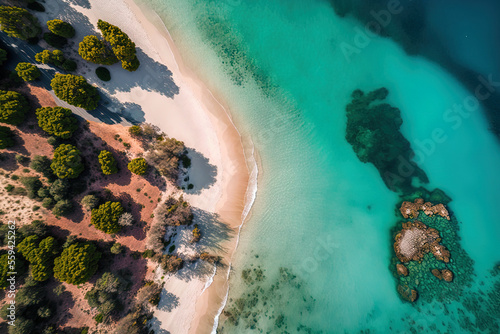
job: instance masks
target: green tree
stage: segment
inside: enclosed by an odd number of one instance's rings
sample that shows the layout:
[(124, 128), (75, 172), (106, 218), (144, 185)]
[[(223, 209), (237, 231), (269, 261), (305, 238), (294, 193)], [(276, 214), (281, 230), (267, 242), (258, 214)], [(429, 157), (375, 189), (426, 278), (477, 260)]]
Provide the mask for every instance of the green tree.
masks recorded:
[(0, 122), (8, 124), (17, 125), (21, 124), (25, 120), (25, 115), (29, 109), (29, 104), (25, 97), (19, 93), (12, 91), (6, 91), (0, 90)]
[(51, 168), (54, 173), (57, 177), (62, 179), (67, 178), (74, 179), (72, 178), (77, 178), (84, 169), (84, 166), (80, 155), (80, 151), (74, 146), (70, 144), (61, 144), (54, 152), (54, 156), (51, 164)]
[(84, 196), (81, 202), (82, 206), (87, 210), (89, 211), (95, 208), (99, 205), (100, 200), (97, 196), (89, 194), (89, 195)]
[(18, 76), (25, 81), (32, 81), (40, 77), (41, 73), (39, 69), (34, 65), (30, 63), (25, 62), (21, 62), (16, 66), (15, 70)]
[(101, 253), (97, 251), (96, 246), (90, 243), (76, 243), (64, 249), (59, 257), (54, 260), (54, 276), (61, 281), (71, 284), (78, 285), (87, 282), (97, 270), (99, 260), (101, 257)]
[(106, 233), (111, 234), (117, 233), (121, 230), (121, 226), (118, 223), (119, 217), (123, 214), (124, 210), (120, 202), (116, 202), (108, 201), (96, 208), (91, 210), (91, 223), (98, 229)]
[(118, 172), (117, 163), (112, 153), (106, 150), (102, 150), (99, 155), (98, 158), (103, 174), (108, 175), (110, 175)]
[(54, 259), (58, 252), (56, 240), (50, 236), (38, 242), (39, 237), (35, 235), (25, 238), (18, 246), (18, 250), (31, 265), (31, 274), (34, 280), (39, 281), (44, 281), (48, 279), (52, 276), (53, 264)]
[[(26, 271), (26, 266), (25, 261), (21, 258), (16, 259), (15, 263), (9, 263), (9, 255), (6, 253), (0, 255), (0, 289), (5, 289), (9, 285), (9, 281), (7, 281), (9, 271), (10, 272), (17, 272), (17, 275), (20, 276)], [(13, 264), (16, 267), (12, 267)]]
[(55, 34), (66, 38), (70, 38), (74, 37), (75, 33), (75, 29), (72, 26), (72, 25), (59, 19), (52, 19), (54, 20), (47, 21), (47, 26), (50, 31)]
[(96, 87), (88, 84), (84, 77), (70, 74), (64, 75), (57, 73), (51, 82), (51, 86), (56, 96), (62, 100), (72, 105), (89, 110), (93, 110), (97, 107), (100, 97)]
[(41, 28), (39, 23), (37, 19), (31, 14), (26, 10), (18, 7), (4, 6), (0, 6), (0, 29), (4, 32), (9, 36), (19, 38), (25, 40), (36, 37), (41, 33)]
[(107, 46), (104, 42), (100, 40), (97, 36), (90, 35), (85, 37), (84, 37), (83, 41), (79, 43), (78, 54), (85, 60), (96, 64), (105, 65), (110, 65), (114, 64), (118, 62), (118, 60), (111, 50)]
[(67, 61), (62, 51), (58, 50), (52, 50), (54, 51), (47, 50), (43, 50), (35, 55), (35, 60), (40, 63), (45, 64), (51, 64), (62, 68), (64, 63)]
[(131, 160), (128, 165), (128, 169), (133, 173), (137, 175), (143, 175), (146, 173), (148, 166), (144, 158), (136, 158), (132, 160)]
[(2, 126), (0, 126), (0, 149), (4, 149), (15, 145), (15, 135), (13, 131), (8, 127)]
[(59, 107), (45, 107), (36, 109), (37, 120), (38, 118), (38, 124), (43, 130), (49, 134), (65, 139), (67, 139), (71, 137), (73, 133), (78, 127), (77, 120), (70, 109)]
[(123, 68), (129, 71), (136, 71), (140, 64), (136, 56), (135, 43), (131, 41), (127, 34), (125, 33), (119, 28), (104, 21), (100, 20), (98, 22), (98, 27), (101, 31), (105, 40), (110, 44), (115, 55), (122, 63)]

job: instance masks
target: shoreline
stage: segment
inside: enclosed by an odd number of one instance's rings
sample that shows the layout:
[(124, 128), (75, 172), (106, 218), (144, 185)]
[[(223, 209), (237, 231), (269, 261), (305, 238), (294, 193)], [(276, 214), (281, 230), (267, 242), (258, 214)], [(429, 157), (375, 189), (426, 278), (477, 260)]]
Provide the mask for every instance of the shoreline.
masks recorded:
[[(202, 89), (202, 100), (209, 105), (208, 113), (215, 126), (222, 156), (230, 160), (231, 171), (222, 171), (222, 189), (214, 211), (220, 216), (220, 220), (226, 223), (233, 229), (237, 229), (236, 234), (224, 244), (230, 249), (223, 257), (224, 268), (216, 267), (213, 274), (205, 284), (201, 293), (196, 299), (194, 315), (190, 322), (189, 328), (183, 328), (185, 333), (213, 332), (217, 327), (219, 316), (225, 306), (229, 289), (229, 278), (233, 255), (238, 245), (240, 232), (253, 203), (255, 196), (256, 188), (252, 193), (250, 176), (252, 172), (247, 164), (249, 158), (245, 156), (242, 138), (234, 123), (226, 105), (221, 103), (222, 99), (216, 97), (210, 89), (183, 63), (183, 59), (161, 17), (150, 8), (137, 4), (132, 0), (123, 0), (136, 16), (141, 15), (161, 33), (168, 45), (178, 71), (184, 77), (191, 81), (191, 86), (197, 86)], [(155, 15), (162, 27), (158, 27), (148, 16), (148, 12)]]
[[(112, 97), (123, 103), (133, 103), (139, 105), (144, 115), (144, 121), (158, 126), (169, 136), (184, 141), (187, 147), (193, 149), (212, 165), (216, 167), (215, 181), (197, 194), (185, 193), (185, 198), (195, 207), (218, 216), (217, 220), (226, 224), (234, 232), (229, 239), (223, 241), (224, 254), (216, 253), (223, 257), (223, 266), (217, 266), (215, 274), (209, 277), (205, 276), (193, 278), (187, 282), (172, 275), (165, 279), (163, 297), (168, 293), (177, 296), (178, 304), (175, 308), (165, 311), (160, 307), (155, 310), (153, 321), (155, 329), (161, 328), (173, 333), (211, 333), (224, 306), (228, 291), (228, 281), (234, 252), (238, 246), (239, 234), (255, 198), (258, 172), (254, 156), (247, 156), (243, 141), (234, 123), (228, 108), (223, 99), (213, 94), (189, 67), (185, 65), (178, 49), (160, 17), (148, 5), (137, 4), (132, 0), (121, 0), (110, 4), (91, 0), (91, 8), (85, 8), (71, 5), (79, 12), (86, 16), (94, 26), (99, 18), (122, 27), (139, 48), (151, 59), (143, 63), (143, 58), (137, 72), (129, 73), (118, 65), (109, 66), (113, 79), (117, 83), (127, 82), (133, 75), (140, 85), (127, 90), (114, 89), (95, 80), (93, 83), (98, 85)], [(139, 86), (148, 79), (161, 84), (165, 77), (157, 69), (161, 65), (171, 72), (171, 80), (178, 88), (177, 94), (167, 98), (161, 91), (157, 92)], [(204, 176), (195, 174), (196, 161), (195, 160), (189, 176), (196, 187), (196, 179), (203, 181)], [(94, 65), (90, 64), (86, 67), (92, 69)], [(77, 36), (75, 40), (80, 41), (81, 36)], [(250, 146), (249, 151), (253, 152), (254, 148)]]

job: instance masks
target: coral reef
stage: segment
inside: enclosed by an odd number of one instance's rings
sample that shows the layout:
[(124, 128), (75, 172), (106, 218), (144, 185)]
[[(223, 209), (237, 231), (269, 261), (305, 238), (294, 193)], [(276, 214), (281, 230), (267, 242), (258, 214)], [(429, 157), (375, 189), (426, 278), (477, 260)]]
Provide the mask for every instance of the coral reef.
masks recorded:
[(400, 284), (399, 286), (398, 284), (397, 290), (404, 299), (410, 302), (414, 302), (418, 297), (418, 294), (416, 290), (412, 289), (407, 285), (404, 285), (404, 286)]
[[(448, 302), (459, 299), (464, 289), (471, 284), (473, 273), (473, 261), (460, 246), (458, 232), (458, 224), (455, 217), (449, 214), (445, 207), (438, 204), (434, 205), (421, 199), (417, 199), (413, 203), (405, 202), (398, 209), (398, 214), (407, 215), (406, 221), (398, 224), (392, 231), (394, 243), (394, 256), (391, 263), (393, 274), (397, 281), (397, 285), (406, 286), (411, 290), (417, 291), (419, 300), (430, 302), (434, 300), (442, 302)], [(401, 293), (403, 289), (397, 288), (403, 300), (408, 300), (408, 291), (404, 289), (405, 295)], [(406, 266), (409, 275), (401, 275), (402, 269), (398, 264)], [(435, 207), (439, 210), (429, 210), (430, 207)]]

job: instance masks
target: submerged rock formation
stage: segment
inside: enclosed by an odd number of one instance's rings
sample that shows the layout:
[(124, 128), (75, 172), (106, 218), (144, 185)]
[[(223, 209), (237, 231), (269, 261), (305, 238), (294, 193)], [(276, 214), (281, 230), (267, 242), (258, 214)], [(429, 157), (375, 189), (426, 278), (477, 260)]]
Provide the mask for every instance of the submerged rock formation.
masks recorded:
[(414, 302), (418, 297), (418, 293), (416, 290), (412, 289), (407, 285), (404, 285), (404, 286), (400, 284), (397, 288), (398, 293), (406, 300), (410, 302)]
[(449, 212), (443, 204), (434, 205), (430, 202), (425, 202), (424, 204), (424, 199), (418, 197), (413, 203), (406, 201), (402, 203), (400, 210), (401, 213), (404, 218), (418, 218), (419, 211), (423, 211), (427, 216), (431, 216), (436, 214), (448, 220), (450, 220)]

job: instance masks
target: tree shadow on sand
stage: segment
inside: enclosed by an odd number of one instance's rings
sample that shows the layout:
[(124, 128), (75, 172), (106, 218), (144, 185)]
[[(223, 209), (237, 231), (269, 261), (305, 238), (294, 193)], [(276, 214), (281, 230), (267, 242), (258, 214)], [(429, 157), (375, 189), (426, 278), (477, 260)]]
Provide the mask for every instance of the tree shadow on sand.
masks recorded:
[[(160, 93), (168, 98), (172, 98), (179, 93), (179, 88), (175, 83), (172, 77), (172, 72), (164, 65), (154, 60), (142, 51), (142, 49), (137, 47), (136, 50), (136, 54), (141, 64), (136, 72), (134, 72), (139, 79), (141, 80), (137, 81), (130, 80), (118, 82), (112, 80), (107, 83), (107, 89), (113, 94), (117, 92), (129, 92), (134, 88), (138, 87), (146, 91), (150, 91)], [(141, 96), (136, 96), (136, 98), (141, 99)]]
[(161, 324), (161, 321), (160, 321), (155, 317), (148, 321), (150, 328), (154, 330), (154, 333), (159, 334), (171, 334), (170, 332), (164, 329), (160, 328)]
[(195, 149), (188, 148), (188, 156), (191, 160), (191, 166), (188, 173), (189, 179), (186, 183), (193, 184), (194, 188), (186, 191), (187, 194), (200, 194), (203, 189), (207, 189), (214, 184), (215, 184), (217, 175), (217, 166), (211, 164), (208, 158), (207, 158)]
[(227, 241), (231, 239), (235, 234), (237, 232), (223, 222), (221, 222), (218, 215), (198, 208), (193, 208), (194, 219), (194, 223), (198, 225), (202, 233), (202, 237), (197, 244), (200, 248), (207, 250), (214, 253), (226, 253), (227, 249), (222, 245)]
[(157, 308), (160, 310), (167, 312), (171, 312), (171, 311), (179, 306), (179, 297), (163, 289), (161, 293), (160, 302)]

